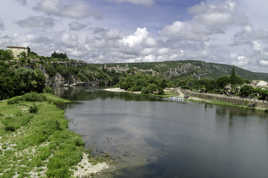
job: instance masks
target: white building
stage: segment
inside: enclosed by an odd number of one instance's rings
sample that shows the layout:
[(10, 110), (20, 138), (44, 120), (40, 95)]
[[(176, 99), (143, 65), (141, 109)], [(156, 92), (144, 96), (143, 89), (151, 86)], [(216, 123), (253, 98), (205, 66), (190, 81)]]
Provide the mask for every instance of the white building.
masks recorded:
[(268, 85), (268, 83), (265, 81), (259, 81), (256, 86), (259, 87), (267, 87)]
[(24, 47), (12, 46), (8, 46), (7, 49), (12, 51), (14, 58), (17, 59), (19, 58), (19, 54), (20, 55), (23, 53), (27, 54), (25, 55), (28, 56), (28, 48)]
[(254, 87), (263, 88), (267, 88), (268, 86), (268, 82), (260, 80), (255, 80), (253, 81), (252, 81), (251, 85)]

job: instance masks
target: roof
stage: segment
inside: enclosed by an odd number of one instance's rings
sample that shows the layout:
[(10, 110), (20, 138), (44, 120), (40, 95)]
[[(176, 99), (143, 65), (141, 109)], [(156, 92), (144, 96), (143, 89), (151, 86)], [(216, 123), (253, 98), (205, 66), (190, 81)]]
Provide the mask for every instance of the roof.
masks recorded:
[(25, 47), (13, 46), (9, 46), (6, 48), (13, 49), (28, 49)]

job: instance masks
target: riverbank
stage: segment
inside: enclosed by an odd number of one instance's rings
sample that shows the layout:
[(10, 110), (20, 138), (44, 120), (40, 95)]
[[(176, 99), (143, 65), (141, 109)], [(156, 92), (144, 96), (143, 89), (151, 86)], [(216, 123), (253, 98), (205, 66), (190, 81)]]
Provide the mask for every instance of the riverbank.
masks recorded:
[[(237, 107), (245, 109), (258, 110), (268, 112), (268, 102), (258, 100), (246, 99), (247, 98), (233, 97), (227, 96), (214, 94), (202, 93), (193, 92), (188, 90), (183, 90), (179, 88), (168, 88), (164, 90), (165, 94), (163, 95), (155, 95), (163, 98), (178, 97), (183, 98), (188, 97), (187, 99), (188, 101), (197, 102), (220, 105), (228, 106)], [(116, 92), (123, 92), (134, 93), (118, 88), (107, 88), (109, 89), (105, 89), (105, 91)], [(135, 92), (135, 94), (141, 94), (136, 92)]]
[(188, 100), (196, 102), (202, 102), (212, 104), (229, 106), (242, 108), (245, 109), (256, 110), (268, 112), (268, 102), (255, 99), (242, 98), (234, 96), (227, 96), (218, 94), (204, 93), (193, 92), (188, 90), (182, 90), (182, 91), (185, 95), (189, 97), (189, 99)]
[(68, 122), (64, 115), (64, 110), (56, 106), (63, 105), (71, 102), (49, 94), (44, 94), (30, 93), (22, 96), (0, 101), (0, 177), (58, 177), (89, 176), (109, 168), (108, 164), (104, 162), (100, 163), (85, 149), (85, 144), (81, 137), (68, 129)]
[(119, 88), (107, 88), (102, 90), (111, 92), (122, 93), (128, 93), (137, 94), (141, 94), (141, 92), (135, 92), (129, 91)]

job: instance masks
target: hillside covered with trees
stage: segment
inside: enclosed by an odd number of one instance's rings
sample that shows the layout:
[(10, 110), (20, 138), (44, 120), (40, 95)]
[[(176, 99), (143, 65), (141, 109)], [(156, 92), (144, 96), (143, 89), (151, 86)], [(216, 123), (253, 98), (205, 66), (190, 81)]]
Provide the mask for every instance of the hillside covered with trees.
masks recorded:
[(268, 74), (262, 73), (256, 73), (236, 67), (228, 65), (209, 63), (198, 61), (173, 61), (149, 63), (135, 63), (113, 64), (90, 64), (80, 61), (71, 59), (64, 53), (53, 52), (50, 57), (40, 56), (29, 48), (29, 55), (20, 55), (19, 59), (14, 59), (11, 52), (7, 50), (0, 50), (0, 99), (4, 99), (34, 91), (34, 92), (51, 91), (58, 87), (65, 87), (83, 85), (94, 87), (107, 87), (118, 86), (123, 89), (131, 91), (140, 91), (144, 94), (163, 94), (165, 87), (179, 87), (194, 90), (201, 92), (226, 93), (224, 89), (226, 86), (231, 85), (233, 90), (228, 93), (237, 93), (236, 88), (246, 84), (249, 84), (251, 80), (264, 80), (268, 81)]

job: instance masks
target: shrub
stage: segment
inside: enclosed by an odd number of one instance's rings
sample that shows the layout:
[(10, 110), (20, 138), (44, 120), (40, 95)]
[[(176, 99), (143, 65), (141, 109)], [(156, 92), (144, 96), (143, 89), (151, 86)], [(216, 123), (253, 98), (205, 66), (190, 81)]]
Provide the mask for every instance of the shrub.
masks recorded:
[(9, 104), (18, 104), (18, 103), (23, 101), (34, 102), (40, 102), (47, 101), (47, 99), (44, 95), (33, 92), (26, 94), (22, 96), (19, 96), (9, 100), (8, 103)]
[(34, 105), (30, 107), (29, 112), (32, 113), (38, 113), (38, 107), (35, 105)]
[(40, 102), (45, 101), (47, 100), (45, 96), (41, 94), (33, 92), (26, 94), (22, 96), (23, 101), (36, 102)]
[(7, 131), (13, 131), (11, 132), (15, 131), (21, 127), (27, 125), (33, 117), (28, 115), (21, 116), (17, 114), (16, 117), (7, 117), (3, 119), (2, 120), (3, 126), (4, 124), (4, 129)]
[(53, 89), (47, 86), (43, 89), (44, 94), (45, 93), (48, 93), (53, 94)]
[(249, 85), (247, 85), (243, 86), (240, 90), (240, 96), (243, 97), (248, 97), (253, 94), (255, 93), (255, 91), (253, 87)]

